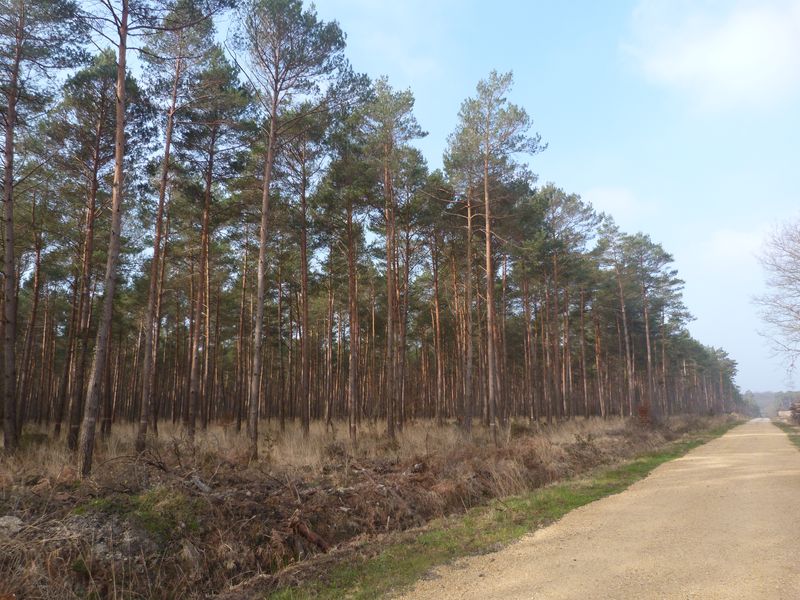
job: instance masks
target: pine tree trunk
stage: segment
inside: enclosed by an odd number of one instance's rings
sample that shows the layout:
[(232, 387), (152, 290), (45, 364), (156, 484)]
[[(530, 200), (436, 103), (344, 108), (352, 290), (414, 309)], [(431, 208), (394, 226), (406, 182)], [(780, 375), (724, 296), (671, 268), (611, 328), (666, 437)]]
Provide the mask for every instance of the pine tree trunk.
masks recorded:
[[(170, 232), (170, 216), (167, 212), (166, 223), (163, 234), (163, 248), (161, 252), (160, 271), (158, 278), (158, 286), (156, 290), (156, 303), (154, 316), (155, 326), (152, 342), (153, 369), (151, 378), (153, 382), (150, 392), (151, 401), (149, 410), (152, 423), (152, 430), (154, 435), (158, 436), (158, 424), (164, 392), (167, 377), (155, 378), (155, 365), (160, 347), (160, 343), (162, 324), (162, 311), (164, 296), (164, 286), (166, 271), (166, 264), (169, 248), (168, 243)], [(162, 368), (166, 368), (166, 358), (167, 348), (165, 347), (162, 353)]]
[(83, 408), (85, 375), (89, 352), (89, 343), (93, 301), (92, 284), (92, 259), (94, 251), (94, 229), (97, 195), (99, 187), (98, 177), (100, 166), (100, 146), (103, 133), (102, 128), (105, 116), (101, 111), (96, 124), (92, 163), (92, 177), (87, 196), (83, 249), (81, 264), (81, 290), (79, 302), (79, 332), (78, 342), (80, 350), (74, 368), (75, 382), (72, 393), (69, 428), (67, 440), (68, 448), (73, 451), (77, 449), (78, 438)]
[(272, 92), (272, 100), (271, 111), (269, 115), (269, 127), (262, 185), (261, 219), (259, 233), (259, 254), (257, 268), (257, 288), (256, 311), (253, 335), (253, 361), (249, 389), (248, 433), (249, 443), (249, 453), (252, 460), (258, 460), (258, 428), (263, 352), (263, 342), (264, 312), (266, 296), (266, 253), (268, 238), (269, 197), (276, 137), (277, 133), (278, 93), (277, 89)]
[(431, 246), (430, 250), (432, 263), (434, 310), (434, 352), (436, 356), (436, 382), (435, 405), (435, 416), (437, 424), (440, 428), (443, 424), (444, 402), (444, 355), (442, 344), (441, 324), (439, 290), (439, 266), (438, 255), (439, 251), (438, 232), (434, 232), (432, 236)]
[(602, 362), (601, 357), (601, 334), (600, 330), (599, 319), (593, 309), (592, 314), (594, 323), (595, 337), (595, 357), (596, 383), (599, 407), (600, 407), (600, 414), (603, 419), (607, 416), (607, 411), (605, 401), (603, 374), (601, 367)]
[(207, 267), (209, 240), (209, 225), (214, 157), (214, 135), (212, 132), (211, 149), (209, 153), (205, 176), (204, 201), (202, 217), (198, 282), (196, 293), (195, 313), (193, 319), (195, 332), (192, 345), (189, 393), (189, 399), (187, 431), (190, 443), (194, 443), (198, 411), (201, 407), (202, 397), (205, 392), (202, 389), (202, 377), (200, 361), (201, 347), (204, 356), (208, 356), (208, 322), (206, 318), (209, 312), (206, 307), (208, 300), (206, 296), (207, 290)]
[(269, 223), (269, 196), (277, 130), (276, 121), (278, 114), (278, 92), (274, 90), (272, 96), (272, 104), (269, 121), (269, 132), (267, 138), (267, 151), (264, 160), (264, 173), (261, 192), (261, 225), (259, 229), (258, 246), (258, 262), (256, 278), (257, 282), (255, 323), (253, 327), (253, 359), (252, 370), (250, 374), (250, 388), (248, 393), (250, 404), (247, 417), (247, 435), (250, 441), (250, 457), (253, 461), (258, 459), (258, 433), (259, 401), (261, 389), (261, 369), (264, 327), (264, 305), (267, 293), (267, 278), (266, 274), (267, 260), (267, 239)]
[(111, 215), (111, 232), (108, 250), (108, 257), (103, 286), (104, 294), (102, 314), (99, 323), (94, 355), (87, 393), (83, 425), (80, 442), (81, 462), (81, 477), (88, 477), (91, 471), (95, 437), (96, 422), (98, 414), (100, 389), (104, 376), (110, 344), (114, 296), (119, 255), (122, 218), (123, 168), (125, 145), (125, 110), (126, 98), (125, 93), (128, 15), (128, 0), (121, 0), (122, 7), (117, 27), (119, 36), (116, 91), (115, 163), (113, 181)]
[(358, 314), (358, 297), (356, 253), (356, 233), (354, 229), (353, 214), (353, 201), (349, 198), (347, 209), (347, 234), (348, 282), (348, 303), (350, 338), (348, 373), (347, 409), (348, 413), (349, 437), (354, 444), (357, 440), (357, 414), (360, 405), (358, 380), (359, 372), (360, 330)]
[(633, 416), (634, 389), (633, 370), (633, 365), (628, 328), (628, 324), (625, 298), (620, 270), (618, 264), (615, 268), (618, 287), (625, 353), (625, 366), (626, 396), (628, 407), (629, 416)]
[(557, 408), (554, 412), (561, 417), (565, 416), (564, 404), (565, 400), (565, 392), (562, 382), (562, 371), (561, 336), (559, 273), (558, 255), (554, 254), (552, 259), (553, 267), (552, 292), (550, 297), (552, 301), (548, 303), (551, 310), (549, 319), (550, 329), (549, 333), (550, 337), (553, 371), (550, 378), (554, 393), (553, 400)]
[[(409, 288), (409, 266), (411, 258), (410, 227), (405, 229), (404, 242), (403, 278), (402, 287), (397, 285), (398, 296), (397, 300), (399, 333), (397, 356), (397, 383), (399, 387), (398, 417), (397, 422), (399, 430), (402, 431), (406, 418), (406, 371), (408, 314)], [(399, 274), (399, 267), (395, 272)]]
[(526, 276), (522, 283), (523, 307), (523, 315), (525, 322), (524, 353), (524, 389), (523, 394), (528, 407), (528, 415), (530, 422), (534, 422), (537, 418), (536, 403), (536, 395), (534, 390), (533, 377), (533, 352), (535, 341), (534, 342), (530, 289), (530, 282)]
[(494, 293), (494, 273), (492, 263), (491, 203), (489, 192), (489, 165), (488, 142), (484, 159), (484, 182), (485, 252), (486, 300), (486, 319), (487, 387), (488, 417), (492, 438), (495, 445), (499, 445), (496, 416), (497, 404), (495, 383), (496, 369), (495, 340)]
[(586, 352), (586, 336), (585, 313), (585, 291), (581, 288), (580, 295), (580, 334), (579, 338), (580, 350), (581, 374), (581, 385), (583, 400), (583, 407), (584, 417), (590, 417), (590, 412), (588, 386)]
[(54, 430), (53, 435), (56, 439), (60, 436), (64, 413), (68, 404), (67, 400), (69, 396), (72, 365), (74, 358), (74, 352), (76, 341), (78, 311), (79, 277), (76, 273), (71, 287), (73, 291), (72, 296), (70, 317), (61, 382), (56, 405), (54, 408)]
[(170, 167), (170, 159), (174, 120), (174, 115), (177, 105), (177, 95), (182, 69), (182, 58), (177, 58), (176, 63), (171, 98), (166, 122), (164, 148), (159, 181), (159, 196), (155, 222), (155, 231), (153, 245), (153, 256), (151, 260), (147, 305), (145, 317), (145, 336), (140, 418), (135, 445), (136, 452), (141, 452), (145, 449), (146, 436), (153, 400), (153, 390), (155, 383), (155, 364), (156, 356), (154, 339), (156, 324), (161, 319), (156, 319), (157, 290), (160, 270), (162, 227)]
[(23, 422), (26, 418), (29, 406), (27, 395), (33, 375), (33, 366), (31, 362), (41, 289), (41, 264), (42, 242), (41, 232), (37, 230), (36, 221), (36, 197), (34, 193), (32, 201), (31, 230), (34, 231), (34, 259), (31, 312), (23, 351), (22, 372), (19, 378), (18, 392), (19, 400), (16, 409), (17, 429), (16, 436), (20, 439)]
[(646, 405), (649, 410), (652, 406), (654, 386), (652, 362), (651, 337), (649, 315), (649, 301), (647, 292), (645, 286), (642, 284), (642, 293), (643, 313), (645, 328), (646, 360), (647, 392)]
[(468, 188), (467, 193), (467, 229), (465, 279), (465, 296), (464, 300), (465, 322), (464, 387), (464, 428), (467, 433), (471, 433), (474, 402), (473, 395), (473, 334), (472, 311), (472, 300), (473, 236), (472, 188)]
[(235, 399), (236, 409), (236, 432), (241, 431), (241, 426), (243, 415), (246, 368), (245, 334), (245, 303), (247, 287), (248, 260), (249, 246), (249, 229), (247, 224), (245, 224), (244, 237), (244, 247), (242, 269), (242, 283), (241, 285), (237, 343), (236, 386), (236, 394)]
[(394, 215), (395, 210), (391, 175), (388, 163), (391, 148), (385, 147), (384, 152), (383, 183), (385, 204), (384, 209), (386, 233), (386, 267), (387, 297), (386, 330), (385, 383), (384, 393), (386, 401), (387, 434), (390, 439), (395, 439), (395, 395), (397, 391), (396, 378), (396, 347), (395, 332), (396, 292), (395, 288), (396, 280), (394, 270), (396, 252), (395, 248)]
[(308, 224), (305, 163), (303, 163), (301, 178), (300, 200), (301, 206), (300, 247), (300, 277), (301, 281), (300, 300), (300, 319), (301, 323), (300, 348), (300, 396), (302, 420), (302, 428), (304, 437), (308, 438), (310, 431), (311, 405), (311, 398), (309, 380), (310, 361), (309, 352), (309, 337), (308, 274), (309, 266), (308, 261), (307, 234)]
[(14, 53), (10, 67), (8, 85), (6, 94), (3, 190), (4, 248), (3, 277), (3, 317), (4, 413), (4, 449), (9, 453), (16, 451), (19, 442), (16, 423), (16, 341), (17, 311), (15, 245), (13, 191), (14, 179), (15, 130), (17, 122), (16, 108), (19, 97), (19, 76), (24, 37), (24, 13), (20, 13), (16, 24)]

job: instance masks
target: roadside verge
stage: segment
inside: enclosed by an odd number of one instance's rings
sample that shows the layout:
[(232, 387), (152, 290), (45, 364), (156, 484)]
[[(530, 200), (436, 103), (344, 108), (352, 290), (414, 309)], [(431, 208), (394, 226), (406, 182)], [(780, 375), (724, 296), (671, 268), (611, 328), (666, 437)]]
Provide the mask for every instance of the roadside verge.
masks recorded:
[(219, 598), (269, 598), (273, 600), (316, 598), (344, 598), (369, 599), (399, 592), (427, 573), (432, 568), (461, 557), (495, 551), (534, 530), (548, 525), (574, 509), (609, 495), (619, 493), (646, 476), (660, 464), (680, 457), (695, 448), (727, 432), (742, 421), (734, 420), (709, 430), (689, 434), (660, 448), (615, 465), (602, 467), (582, 476), (549, 485), (524, 494), (494, 500), (483, 506), (472, 508), (461, 515), (437, 519), (423, 527), (399, 533), (355, 541), (326, 555), (286, 569), (275, 575), (258, 578)]
[(800, 428), (791, 424), (778, 420), (773, 419), (772, 423), (786, 433), (789, 439), (796, 447), (800, 448)]

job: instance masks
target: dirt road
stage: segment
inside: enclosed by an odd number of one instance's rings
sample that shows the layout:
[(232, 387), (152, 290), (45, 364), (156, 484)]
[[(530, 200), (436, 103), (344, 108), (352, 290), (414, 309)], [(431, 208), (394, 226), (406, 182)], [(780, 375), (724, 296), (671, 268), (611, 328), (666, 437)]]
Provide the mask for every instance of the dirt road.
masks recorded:
[(418, 583), (404, 598), (412, 599), (542, 599), (800, 599), (800, 453), (777, 427), (764, 420), (754, 420), (670, 463), (666, 463), (626, 491), (575, 510), (550, 527), (544, 528), (497, 553), (466, 559), (440, 569)]

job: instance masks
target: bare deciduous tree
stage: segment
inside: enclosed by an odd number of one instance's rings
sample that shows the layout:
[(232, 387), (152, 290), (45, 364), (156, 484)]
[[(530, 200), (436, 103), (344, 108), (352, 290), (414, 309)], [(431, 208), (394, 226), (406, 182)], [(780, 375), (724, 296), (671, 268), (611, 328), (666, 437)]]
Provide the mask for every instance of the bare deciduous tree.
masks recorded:
[(759, 259), (766, 273), (767, 292), (755, 298), (755, 302), (760, 308), (761, 316), (767, 327), (762, 333), (771, 343), (777, 352), (786, 356), (790, 370), (793, 370), (800, 355), (800, 220), (778, 226), (767, 239)]

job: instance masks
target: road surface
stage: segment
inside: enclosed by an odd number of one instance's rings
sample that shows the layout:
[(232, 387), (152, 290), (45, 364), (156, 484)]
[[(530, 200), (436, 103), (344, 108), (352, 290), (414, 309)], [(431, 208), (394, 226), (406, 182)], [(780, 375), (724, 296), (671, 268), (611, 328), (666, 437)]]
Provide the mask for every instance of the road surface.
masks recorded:
[(800, 453), (779, 429), (766, 420), (753, 420), (675, 461), (665, 463), (624, 492), (590, 504), (572, 512), (553, 525), (540, 530), (497, 553), (465, 559), (438, 569), (422, 580), (403, 598), (440, 600), (543, 599), (800, 599)]

